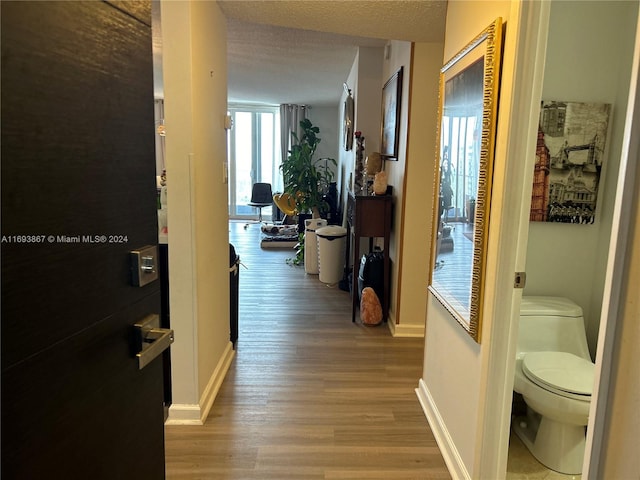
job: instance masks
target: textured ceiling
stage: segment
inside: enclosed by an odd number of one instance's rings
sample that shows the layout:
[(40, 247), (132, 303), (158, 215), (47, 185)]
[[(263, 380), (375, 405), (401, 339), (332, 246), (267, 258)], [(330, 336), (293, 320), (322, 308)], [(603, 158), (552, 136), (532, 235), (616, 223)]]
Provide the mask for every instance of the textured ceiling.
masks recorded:
[[(227, 18), (228, 36), (228, 103), (242, 103), (276, 105), (283, 103), (296, 103), (314, 106), (337, 105), (359, 47), (384, 47), (387, 40), (430, 42), (443, 41), (447, 1), (437, 0), (278, 0), (272, 1), (218, 0), (219, 7)], [(163, 97), (162, 70), (162, 48), (159, 0), (152, 0), (155, 75), (155, 97)]]
[(230, 103), (274, 104), (287, 103), (301, 103), (318, 106), (338, 104), (345, 80), (349, 73), (359, 46), (383, 47), (387, 40), (437, 42), (443, 40), (446, 9), (446, 2), (438, 0), (373, 0), (369, 1), (351, 0), (334, 1), (290, 0), (265, 1), (219, 0), (219, 4), (228, 21), (228, 59), (229, 77), (228, 98)]
[(227, 17), (254, 23), (340, 34), (387, 39), (428, 42), (439, 41), (444, 36), (444, 17), (446, 13), (446, 1), (438, 0), (292, 0), (259, 1), (239, 0), (218, 0), (219, 5)]
[(231, 19), (228, 23), (228, 102), (271, 104), (290, 103), (315, 105), (336, 104), (353, 63), (359, 46), (384, 47), (384, 40), (323, 33), (273, 26), (249, 24)]

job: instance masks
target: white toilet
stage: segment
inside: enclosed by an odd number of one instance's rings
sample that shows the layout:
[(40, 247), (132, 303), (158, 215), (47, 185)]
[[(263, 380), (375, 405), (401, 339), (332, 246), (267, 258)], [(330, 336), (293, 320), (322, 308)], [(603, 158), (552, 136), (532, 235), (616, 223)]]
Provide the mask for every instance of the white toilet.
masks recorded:
[(512, 419), (513, 430), (533, 455), (548, 468), (566, 474), (581, 474), (584, 453), (586, 429), (594, 380), (594, 365), (589, 354), (582, 311), (580, 307), (570, 300), (562, 297), (524, 296), (521, 302), (514, 390), (522, 395), (527, 405), (527, 415)]

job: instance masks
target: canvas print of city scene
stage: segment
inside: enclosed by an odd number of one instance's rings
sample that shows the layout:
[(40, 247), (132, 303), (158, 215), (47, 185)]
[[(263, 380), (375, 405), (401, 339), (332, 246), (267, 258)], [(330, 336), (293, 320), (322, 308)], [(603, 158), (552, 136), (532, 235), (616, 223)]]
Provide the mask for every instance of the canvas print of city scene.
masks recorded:
[(602, 167), (610, 109), (610, 104), (551, 101), (542, 101), (538, 135), (530, 217), (531, 221), (589, 224), (594, 222), (600, 175)]

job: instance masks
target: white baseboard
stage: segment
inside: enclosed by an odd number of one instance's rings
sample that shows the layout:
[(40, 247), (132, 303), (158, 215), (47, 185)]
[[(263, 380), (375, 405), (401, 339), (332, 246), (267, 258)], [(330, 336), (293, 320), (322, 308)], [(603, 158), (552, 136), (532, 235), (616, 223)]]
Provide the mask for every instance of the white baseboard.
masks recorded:
[(378, 326), (386, 325), (388, 329), (393, 337), (405, 337), (424, 338), (425, 334), (425, 324), (397, 324), (393, 312), (389, 311), (387, 321)]
[(449, 471), (453, 479), (458, 480), (472, 480), (459, 454), (433, 399), (423, 379), (419, 379), (419, 387), (415, 390), (421, 405)]
[(195, 404), (177, 404), (173, 403), (169, 408), (168, 417), (164, 425), (202, 425), (201, 416), (201, 409), (199, 405)]
[(231, 363), (235, 355), (235, 351), (231, 342), (229, 342), (221, 359), (213, 373), (200, 399), (200, 404), (202, 408), (201, 419), (203, 425), (213, 404), (218, 392), (227, 373)]
[(425, 334), (425, 324), (396, 324), (394, 319), (390, 317), (387, 322), (387, 326), (393, 337), (409, 337), (424, 338)]
[(167, 425), (203, 425), (207, 417), (228, 370), (235, 353), (231, 342), (229, 342), (206, 387), (205, 388), (198, 404), (172, 404), (169, 409), (168, 417), (165, 423)]

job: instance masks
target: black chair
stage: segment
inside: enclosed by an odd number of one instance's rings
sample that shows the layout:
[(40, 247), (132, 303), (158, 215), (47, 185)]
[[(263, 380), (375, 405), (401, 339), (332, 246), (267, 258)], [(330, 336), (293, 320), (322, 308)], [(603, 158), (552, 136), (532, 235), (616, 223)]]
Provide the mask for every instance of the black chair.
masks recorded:
[(273, 198), (272, 191), (270, 183), (255, 183), (252, 188), (252, 194), (251, 199), (248, 203), (249, 206), (259, 209), (259, 217), (258, 221), (262, 223), (262, 208), (270, 206), (273, 204)]

